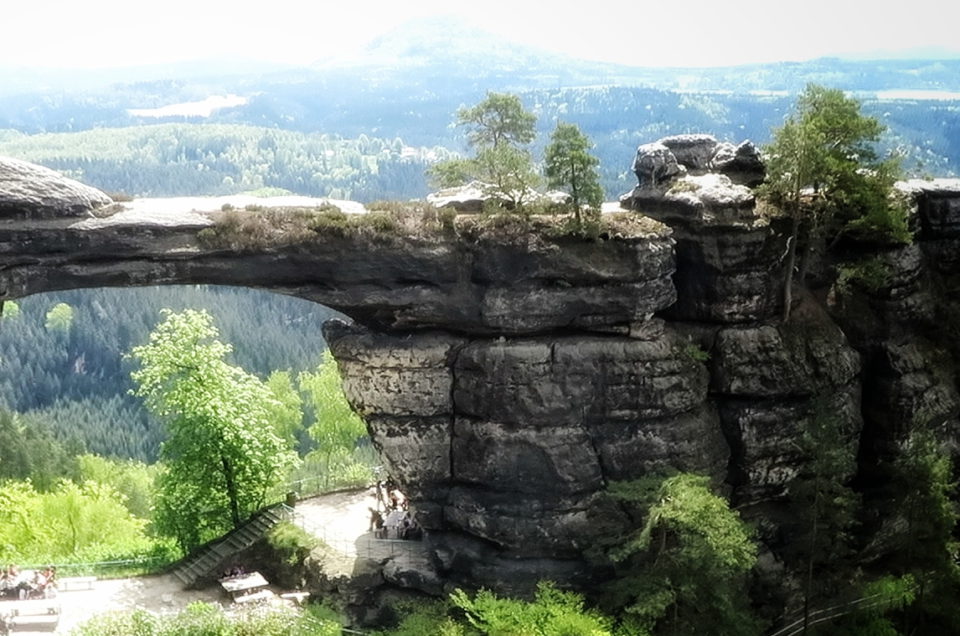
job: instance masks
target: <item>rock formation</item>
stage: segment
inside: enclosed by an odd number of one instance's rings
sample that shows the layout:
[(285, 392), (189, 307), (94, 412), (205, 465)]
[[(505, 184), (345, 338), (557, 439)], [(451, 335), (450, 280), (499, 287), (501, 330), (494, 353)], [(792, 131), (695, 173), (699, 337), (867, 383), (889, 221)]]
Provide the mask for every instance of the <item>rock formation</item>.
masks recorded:
[[(142, 201), (103, 219), (70, 216), (95, 207), (102, 199), (36, 208), (34, 195), (6, 202), (0, 228), (0, 299), (75, 287), (190, 283), (246, 285), (304, 297), (342, 311), (355, 322), (327, 324), (325, 335), (340, 367), (347, 396), (364, 419), (389, 471), (410, 495), (438, 570), (447, 582), (519, 591), (542, 578), (585, 581), (592, 573), (583, 553), (595, 540), (595, 519), (629, 523), (603, 495), (607, 483), (672, 469), (709, 474), (747, 514), (758, 515), (779, 501), (804, 461), (796, 442), (803, 422), (825, 408), (838, 420), (851, 448), (860, 450), (862, 475), (895, 450), (910, 418), (923, 417), (955, 436), (960, 400), (954, 364), (960, 357), (955, 293), (960, 255), (960, 182), (910, 183), (919, 231), (916, 244), (877, 254), (888, 275), (880, 287), (866, 287), (852, 276), (804, 298), (786, 325), (777, 320), (785, 242), (780, 217), (759, 207), (750, 189), (712, 168), (757, 175), (753, 146), (732, 147), (698, 135), (642, 147), (635, 164), (642, 183), (621, 201), (630, 211), (606, 217), (598, 241), (557, 232), (557, 228), (485, 231), (467, 216), (457, 218), (456, 232), (421, 235), (309, 231), (301, 239), (235, 246), (209, 241), (209, 234), (227, 231), (218, 211), (163, 212)], [(43, 190), (28, 176), (7, 191)], [(838, 272), (853, 261), (828, 264)]]

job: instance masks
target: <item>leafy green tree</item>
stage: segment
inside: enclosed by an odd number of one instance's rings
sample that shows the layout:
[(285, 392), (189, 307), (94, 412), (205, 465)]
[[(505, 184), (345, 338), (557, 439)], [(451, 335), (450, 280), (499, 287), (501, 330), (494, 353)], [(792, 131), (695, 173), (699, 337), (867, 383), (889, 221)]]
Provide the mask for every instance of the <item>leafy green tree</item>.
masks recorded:
[(18, 317), (20, 313), (20, 307), (18, 303), (9, 300), (7, 301), (0, 301), (0, 317), (7, 319), (14, 319)]
[[(786, 278), (783, 293), (783, 320), (789, 319), (792, 301), (792, 287), (803, 230), (806, 236), (803, 248), (807, 250), (824, 238), (824, 230), (836, 235), (842, 230), (833, 225), (836, 219), (857, 223), (857, 219), (870, 218), (875, 230), (887, 218), (891, 226), (885, 232), (893, 242), (909, 241), (909, 234), (903, 235), (905, 226), (902, 213), (898, 215), (890, 198), (896, 168), (894, 163), (878, 161), (874, 145), (884, 128), (877, 119), (861, 114), (859, 102), (840, 91), (810, 84), (799, 97), (795, 109), (782, 126), (774, 131), (772, 143), (766, 147), (767, 175), (761, 194), (785, 210), (792, 220), (785, 262)], [(800, 277), (802, 281), (808, 259), (802, 257)]]
[(23, 418), (4, 410), (0, 410), (0, 479), (30, 480), (35, 487), (41, 491), (47, 491), (54, 487), (62, 477), (75, 477), (77, 470), (77, 463), (75, 459), (61, 443), (57, 441), (47, 426), (39, 422), (35, 422), (28, 426), (23, 422)]
[(144, 399), (148, 409), (167, 423), (168, 436), (159, 453), (165, 466), (159, 476), (155, 522), (158, 528), (177, 539), (186, 550), (239, 525), (265, 504), (267, 491), (284, 477), (295, 458), (275, 432), (270, 420), (269, 405), (275, 402), (270, 390), (256, 377), (224, 361), (232, 347), (217, 340), (218, 333), (208, 313), (188, 310), (178, 314), (164, 310), (164, 319), (151, 334), (148, 344), (134, 348), (131, 355), (141, 367), (130, 375), (138, 386), (135, 393)]
[(47, 312), (46, 316), (45, 327), (47, 331), (60, 332), (65, 332), (69, 331), (74, 319), (74, 312), (72, 307), (65, 303), (58, 303)]
[(839, 596), (835, 578), (842, 570), (842, 562), (851, 555), (851, 531), (855, 523), (859, 499), (848, 483), (856, 471), (854, 448), (842, 431), (839, 420), (825, 404), (817, 404), (811, 414), (803, 423), (800, 446), (806, 460), (797, 476), (789, 486), (789, 498), (798, 522), (798, 529), (789, 540), (788, 558), (801, 566), (804, 573), (804, 622), (808, 623), (813, 602), (823, 599), (834, 600)]
[(508, 145), (502, 144), (499, 146), (489, 147), (479, 150), (473, 164), (476, 168), (475, 177), (485, 184), (489, 194), (505, 202), (508, 208), (519, 212), (541, 182), (540, 176), (536, 173), (530, 153), (526, 149), (518, 148)]
[(151, 554), (156, 543), (145, 534), (146, 520), (134, 517), (124, 505), (124, 497), (110, 486), (89, 481), (81, 483), (62, 480), (48, 492), (37, 492), (28, 481), (8, 481), (0, 485), (0, 560), (6, 563), (78, 562), (137, 557)]
[(611, 483), (609, 492), (615, 499), (631, 507), (644, 518), (643, 525), (607, 553), (617, 567), (617, 578), (610, 586), (605, 599), (622, 613), (622, 626), (627, 633), (639, 635), (662, 631), (679, 634), (755, 634), (759, 629), (746, 604), (745, 577), (755, 564), (757, 551), (749, 530), (724, 499), (711, 492), (708, 477), (681, 473), (670, 477)]
[(542, 182), (535, 169), (532, 156), (526, 147), (535, 137), (536, 116), (525, 110), (517, 95), (489, 92), (484, 100), (472, 107), (460, 109), (457, 113), (457, 124), (468, 129), (468, 142), (476, 155), (469, 159), (455, 159), (439, 162), (430, 168), (429, 172), (432, 180), (443, 187), (459, 185), (472, 179), (486, 184), (488, 195), (502, 201), (511, 209), (522, 210), (530, 194)]
[(317, 372), (302, 372), (298, 378), (298, 383), (316, 420), (307, 431), (317, 446), (307, 457), (307, 462), (319, 460), (321, 469), (326, 476), (344, 472), (357, 463), (353, 456), (359, 444), (368, 441), (366, 426), (364, 422), (350, 406), (343, 391), (339, 371), (331, 352), (326, 350), (323, 361)]
[(550, 187), (564, 188), (570, 193), (577, 224), (581, 223), (581, 205), (585, 204), (598, 210), (603, 200), (603, 191), (600, 185), (598, 169), (599, 160), (590, 154), (591, 143), (575, 124), (559, 122), (551, 136), (551, 140), (545, 151), (545, 171)]
[(133, 515), (142, 519), (151, 519), (154, 502), (154, 489), (158, 469), (157, 465), (148, 465), (142, 462), (131, 460), (118, 460), (106, 458), (91, 454), (84, 454), (76, 457), (81, 482), (89, 481), (108, 485), (113, 488), (122, 496), (124, 504)]
[(292, 449), (297, 448), (300, 435), (303, 431), (303, 420), (302, 399), (300, 393), (295, 389), (290, 371), (273, 371), (267, 379), (266, 385), (270, 390), (275, 400), (268, 405), (270, 419), (274, 426), (276, 434), (287, 443), (288, 447)]
[(457, 111), (457, 124), (468, 128), (468, 143), (476, 149), (489, 148), (497, 148), (503, 145), (518, 147), (531, 143), (536, 135), (535, 130), (536, 116), (525, 110), (519, 97), (515, 94), (488, 92), (485, 99), (473, 107), (463, 107)]

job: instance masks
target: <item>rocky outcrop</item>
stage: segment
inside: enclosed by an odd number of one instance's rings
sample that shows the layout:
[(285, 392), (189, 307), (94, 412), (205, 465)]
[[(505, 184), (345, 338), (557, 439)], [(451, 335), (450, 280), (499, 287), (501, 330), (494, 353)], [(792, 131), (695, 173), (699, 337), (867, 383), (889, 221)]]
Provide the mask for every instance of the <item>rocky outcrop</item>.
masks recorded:
[[(687, 341), (659, 322), (641, 338), (612, 335), (524, 338), (454, 338), (438, 334), (391, 336), (330, 322), (324, 332), (341, 368), (346, 394), (365, 417), (391, 474), (405, 487), (436, 551), (449, 561), (445, 574), (454, 581), (527, 590), (547, 568), (582, 573), (588, 569), (581, 556), (595, 515), (611, 504), (601, 495), (609, 479), (635, 479), (652, 472), (678, 469), (713, 475), (719, 484), (724, 477), (729, 454), (715, 409), (706, 403), (708, 380), (707, 368), (686, 351)], [(504, 562), (500, 570), (465, 564), (463, 551)]]
[[(327, 324), (325, 332), (351, 402), (365, 420), (386, 467), (408, 492), (441, 580), (417, 581), (409, 572), (377, 571), (377, 585), (386, 581), (438, 591), (452, 584), (528, 592), (539, 578), (585, 583), (598, 574), (583, 557), (600, 530), (627, 533), (630, 521), (603, 493), (609, 483), (677, 469), (707, 474), (748, 514), (762, 521), (764, 539), (778, 535), (776, 521), (761, 517), (781, 503), (792, 479), (808, 460), (798, 442), (811, 418), (831, 417), (860, 461), (858, 483), (868, 483), (917, 421), (932, 425), (949, 441), (960, 435), (958, 259), (960, 255), (960, 182), (918, 182), (905, 185), (916, 204), (917, 243), (838, 258), (823, 265), (828, 287), (805, 293), (786, 325), (776, 319), (782, 281), (783, 219), (758, 205), (751, 190), (717, 169), (750, 174), (757, 156), (748, 143), (734, 148), (703, 136), (668, 139), (638, 156), (641, 184), (621, 201), (630, 211), (604, 216), (596, 241), (565, 233), (555, 219), (504, 219), (488, 227), (480, 217), (459, 216), (454, 225), (432, 233), (369, 232), (360, 225), (323, 225), (307, 210), (281, 210), (252, 219), (242, 210), (226, 218), (219, 211), (167, 210), (147, 202), (125, 204), (109, 218), (76, 218), (74, 203), (52, 204), (37, 214), (32, 195), (0, 218), (0, 300), (58, 288), (178, 283), (246, 285), (307, 298), (340, 310), (355, 322)], [(247, 220), (259, 221), (260, 242), (210, 241)]]
[(94, 211), (114, 203), (112, 199), (102, 192), (73, 180), (65, 178), (55, 171), (31, 163), (0, 156), (0, 218), (21, 218), (36, 219), (92, 216)]
[(672, 318), (689, 321), (726, 322), (746, 322), (773, 317), (778, 313), (782, 276), (780, 261), (785, 245), (780, 218), (772, 211), (758, 208), (752, 191), (744, 186), (735, 184), (725, 175), (708, 173), (700, 176), (685, 176), (674, 179), (660, 188), (638, 187), (621, 198), (621, 206), (656, 218), (671, 227), (676, 242), (677, 270), (673, 279), (678, 291), (678, 301), (668, 312)]
[[(445, 188), (426, 196), (427, 202), (439, 208), (450, 208), (463, 213), (477, 213), (483, 211), (486, 204), (492, 202), (509, 209), (513, 207), (513, 202), (499, 193), (494, 185), (474, 180), (465, 185)], [(560, 207), (568, 204), (573, 200), (570, 195), (561, 191), (550, 191), (543, 194), (529, 187), (522, 198), (527, 204)]]

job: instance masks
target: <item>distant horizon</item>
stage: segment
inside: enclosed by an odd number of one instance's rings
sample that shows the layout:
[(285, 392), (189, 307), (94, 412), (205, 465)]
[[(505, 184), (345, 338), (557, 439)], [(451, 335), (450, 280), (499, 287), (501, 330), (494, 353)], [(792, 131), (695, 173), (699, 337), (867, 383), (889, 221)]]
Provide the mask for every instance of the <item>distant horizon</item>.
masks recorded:
[(39, 70), (43, 72), (122, 69), (201, 63), (244, 63), (303, 68), (325, 58), (348, 59), (359, 55), (377, 38), (426, 21), (489, 33), (514, 43), (574, 58), (640, 68), (713, 68), (837, 58), (851, 61), (960, 59), (954, 26), (960, 15), (960, 6), (944, 8), (937, 0), (915, 0), (911, 4), (912, 23), (897, 15), (867, 9), (852, 0), (808, 0), (807, 5), (774, 11), (762, 0), (742, 0), (718, 6), (709, 0), (687, 0), (681, 10), (614, 0), (595, 0), (589, 12), (552, 11), (522, 0), (490, 0), (482, 10), (453, 6), (439, 0), (421, 0), (402, 6), (378, 0), (350, 5), (303, 4), (297, 0), (275, 0), (268, 14), (218, 0), (201, 3), (171, 0), (145, 17), (139, 7), (117, 0), (95, 0), (71, 5), (54, 0), (41, 0), (8, 8), (8, 24), (26, 27), (10, 29), (0, 44), (0, 67), (7, 72)]

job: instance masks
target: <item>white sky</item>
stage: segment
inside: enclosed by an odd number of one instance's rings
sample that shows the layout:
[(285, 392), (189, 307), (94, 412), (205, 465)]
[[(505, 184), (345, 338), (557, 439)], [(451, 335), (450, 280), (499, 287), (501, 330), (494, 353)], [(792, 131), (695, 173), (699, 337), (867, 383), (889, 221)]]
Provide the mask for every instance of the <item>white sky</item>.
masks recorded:
[(5, 3), (2, 12), (3, 35), (0, 39), (0, 67), (110, 67), (229, 57), (303, 64), (360, 48), (371, 39), (407, 20), (423, 16), (456, 15), (482, 28), (519, 41), (575, 56), (642, 66), (702, 66), (805, 59), (827, 55), (848, 55), (933, 47), (960, 53), (960, 38), (957, 33), (960, 4), (957, 0), (873, 0), (594, 0), (482, 0), (462, 7), (454, 0), (323, 0), (162, 0), (156, 3), (133, 0), (33, 0)]

